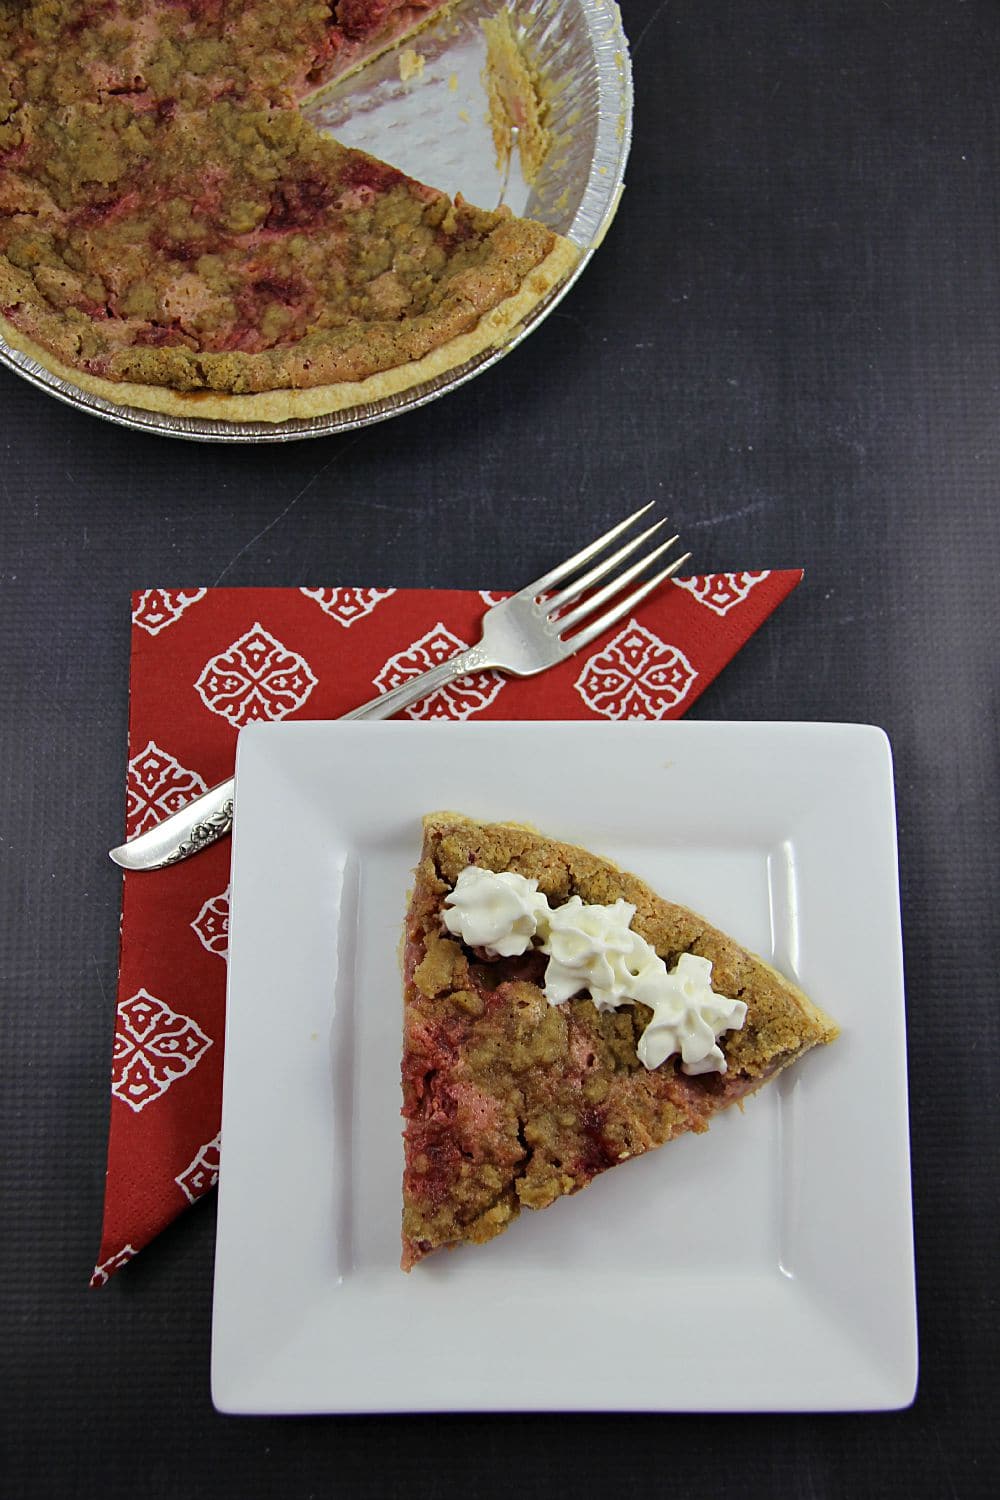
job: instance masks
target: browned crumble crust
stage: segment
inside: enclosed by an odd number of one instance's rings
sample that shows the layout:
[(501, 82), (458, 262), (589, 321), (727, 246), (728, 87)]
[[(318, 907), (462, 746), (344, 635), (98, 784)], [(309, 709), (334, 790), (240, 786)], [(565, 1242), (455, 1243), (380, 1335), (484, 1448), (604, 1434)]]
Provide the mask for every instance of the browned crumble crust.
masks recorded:
[[(523, 1206), (539, 1209), (585, 1186), (599, 1173), (684, 1133), (705, 1130), (712, 1114), (746, 1097), (813, 1046), (836, 1037), (836, 1024), (772, 968), (689, 910), (657, 897), (643, 882), (602, 858), (513, 824), (482, 825), (449, 813), (426, 818), (424, 846), (406, 921), (403, 1092), (405, 1163), (403, 1190), (403, 1269), (439, 1247), (486, 1241), (507, 1228)], [(697, 953), (713, 961), (713, 989), (748, 1005), (744, 1027), (721, 1038), (728, 1073), (686, 1077), (674, 1057), (652, 1072), (641, 1066), (634, 1048), (651, 1013), (641, 1004), (603, 1014), (586, 998), (551, 1007), (541, 990), (544, 956), (491, 960), (466, 948), (441, 927), (442, 902), (463, 868), (470, 864), (535, 878), (553, 906), (578, 894), (585, 903), (609, 904), (622, 897), (636, 906), (634, 926), (671, 968), (683, 952)]]
[[(482, 326), (484, 345), (511, 331), (487, 326), (487, 315), (527, 287), (533, 274), (564, 243), (543, 225), (455, 201), (365, 154), (323, 137), (298, 113), (297, 101), (362, 57), (371, 31), (405, 17), (410, 28), (438, 3), (402, 10), (383, 0), (340, 0), (338, 5), (282, 0), (0, 0), (0, 327), (31, 352), (107, 383), (113, 400), (115, 385), (164, 387), (177, 392), (237, 395), (343, 386), (422, 361)], [(536, 300), (553, 285), (550, 277), (539, 280)], [(568, 254), (559, 261), (557, 279), (572, 263)]]

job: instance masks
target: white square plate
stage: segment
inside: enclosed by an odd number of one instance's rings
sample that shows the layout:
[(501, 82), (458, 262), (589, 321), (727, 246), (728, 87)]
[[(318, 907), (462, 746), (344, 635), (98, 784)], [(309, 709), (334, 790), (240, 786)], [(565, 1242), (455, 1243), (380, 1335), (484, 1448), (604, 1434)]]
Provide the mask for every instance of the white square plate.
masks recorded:
[[(252, 725), (239, 740), (212, 1373), (215, 1406), (234, 1414), (486, 1409), (707, 1410), (885, 1409), (908, 1405), (916, 1387), (916, 1351), (901, 948), (891, 757), (884, 733), (864, 725), (700, 723), (394, 723)], [(410, 873), (419, 855), (422, 813), (445, 807), (485, 819), (520, 820), (609, 856), (774, 962), (840, 1022), (843, 1033), (700, 1137), (685, 1137), (598, 1179), (587, 1191), (520, 1220), (487, 1246), (438, 1255), (406, 1276), (398, 1270), (401, 1168), (399, 938)]]

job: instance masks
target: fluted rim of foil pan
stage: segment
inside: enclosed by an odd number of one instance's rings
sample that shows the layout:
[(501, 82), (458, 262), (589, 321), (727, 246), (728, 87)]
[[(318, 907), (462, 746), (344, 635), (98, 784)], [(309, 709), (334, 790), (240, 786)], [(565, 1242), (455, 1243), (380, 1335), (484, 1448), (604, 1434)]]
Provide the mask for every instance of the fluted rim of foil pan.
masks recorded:
[[(524, 211), (561, 232), (580, 248), (580, 256), (570, 275), (526, 317), (507, 341), (430, 380), (393, 396), (322, 416), (267, 423), (179, 417), (111, 403), (66, 381), (0, 338), (0, 361), (32, 384), (66, 404), (132, 430), (194, 441), (228, 443), (279, 443), (352, 431), (419, 408), (460, 386), (497, 363), (539, 326), (581, 275), (614, 218), (624, 186), (624, 173), (631, 142), (633, 99), (630, 55), (617, 4), (612, 0), (547, 0), (519, 21), (537, 54), (546, 58), (546, 73), (558, 74), (560, 55), (565, 53), (568, 84), (552, 103), (552, 126), (556, 144)], [(592, 142), (586, 184), (567, 223), (560, 222), (566, 211), (559, 201), (561, 141), (571, 136), (586, 135)]]

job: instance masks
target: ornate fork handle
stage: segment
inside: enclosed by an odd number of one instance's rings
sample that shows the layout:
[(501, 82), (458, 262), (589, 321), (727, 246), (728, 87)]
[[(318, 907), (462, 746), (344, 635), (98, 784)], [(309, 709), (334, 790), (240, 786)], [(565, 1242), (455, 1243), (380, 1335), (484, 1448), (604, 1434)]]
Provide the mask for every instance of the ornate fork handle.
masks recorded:
[[(177, 844), (176, 848), (161, 861), (161, 866), (166, 866), (183, 860), (229, 834), (233, 825), (234, 797), (230, 795), (225, 797), (220, 806), (214, 811), (207, 811), (205, 817), (193, 825), (186, 839)], [(212, 788), (206, 795), (210, 797), (221, 788)]]
[(345, 720), (377, 720), (390, 717), (436, 689), (458, 678), (488, 669), (498, 665), (479, 643), (431, 667), (416, 677), (404, 681), (364, 705), (341, 716)]
[[(196, 797), (155, 827), (109, 852), (112, 860), (124, 868), (145, 871), (159, 869), (180, 862), (230, 834), (233, 824), (235, 782), (230, 778)], [(485, 670), (494, 664), (488, 652), (476, 644), (342, 716), (347, 720), (377, 720), (390, 717), (437, 688), (460, 677)]]

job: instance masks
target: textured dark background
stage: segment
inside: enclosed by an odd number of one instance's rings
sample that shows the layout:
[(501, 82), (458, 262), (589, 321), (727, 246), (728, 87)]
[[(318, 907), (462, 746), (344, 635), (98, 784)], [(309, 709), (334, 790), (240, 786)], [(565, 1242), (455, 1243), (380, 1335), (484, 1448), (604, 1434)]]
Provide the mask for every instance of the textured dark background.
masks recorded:
[[(1000, 357), (1000, 8), (989, 0), (625, 0), (636, 78), (636, 137), (620, 216), (590, 270), (540, 332), (493, 371), (428, 409), (345, 438), (231, 451), (133, 435), (67, 409), (0, 369), (0, 739), (2, 894), (2, 1416), (7, 1494), (14, 1496), (502, 1496), (945, 1496), (992, 1494), (997, 1458), (997, 998), (997, 584)], [(921, 1375), (917, 1404), (905, 1414), (808, 1418), (537, 1417), (244, 1421), (215, 1416), (207, 1391), (214, 1203), (200, 1205), (99, 1294), (85, 1290), (99, 1235), (120, 880), (103, 853), (122, 826), (129, 590), (143, 585), (344, 583), (515, 586), (634, 503), (664, 499), (704, 571), (805, 564), (806, 582), (696, 706), (697, 717), (862, 720), (884, 725), (895, 746), (908, 994)], [(593, 1372), (619, 1389), (629, 1372)]]

